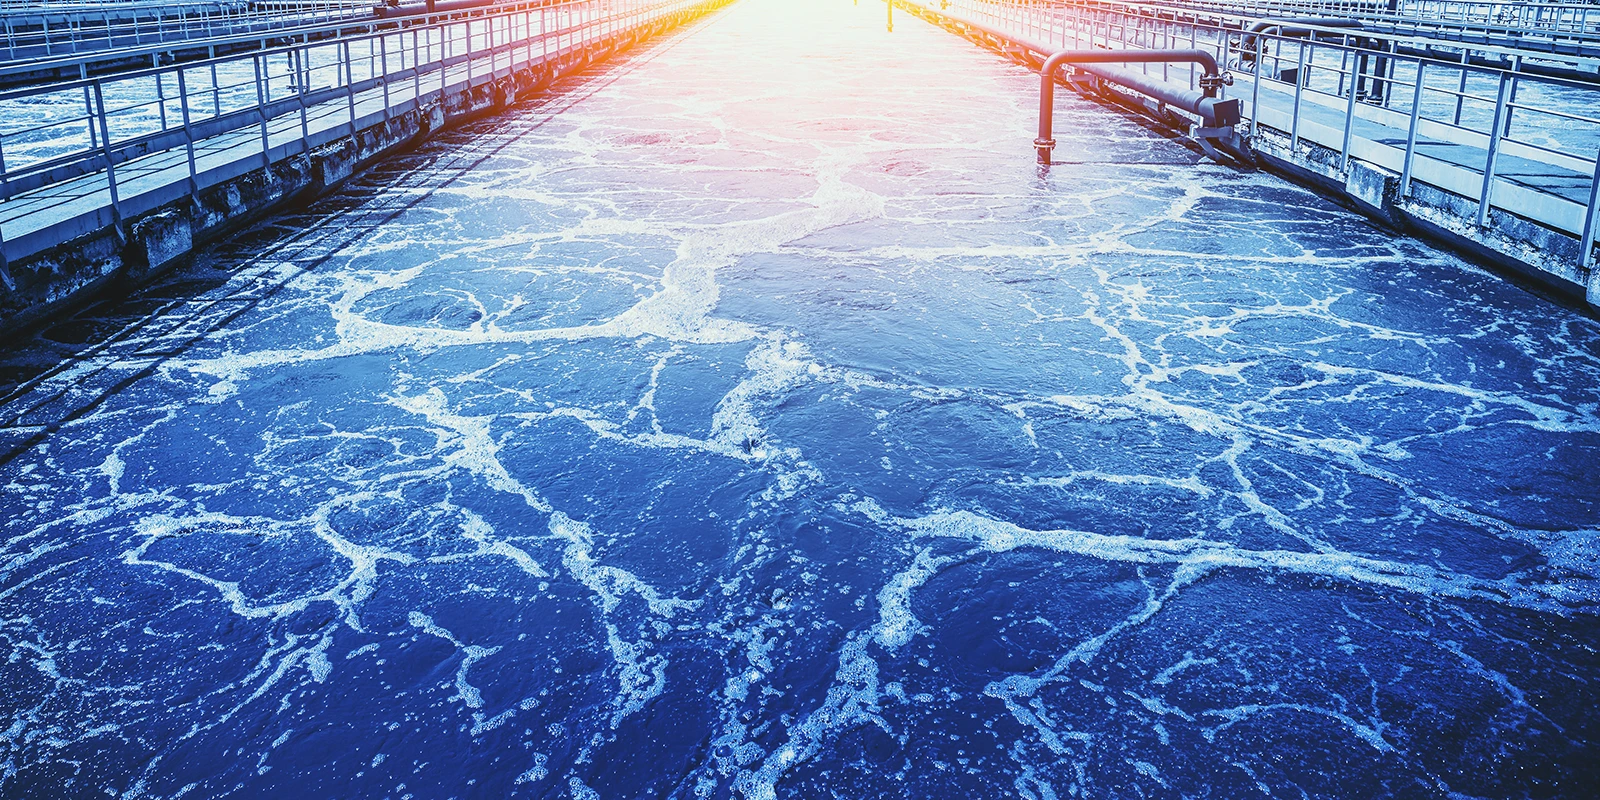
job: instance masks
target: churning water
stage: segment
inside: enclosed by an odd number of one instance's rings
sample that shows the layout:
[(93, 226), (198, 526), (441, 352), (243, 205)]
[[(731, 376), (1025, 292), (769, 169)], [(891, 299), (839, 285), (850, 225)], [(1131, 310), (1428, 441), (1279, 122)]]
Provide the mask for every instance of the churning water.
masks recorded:
[[(7, 797), (641, 798), (1591, 797), (1599, 784), (1600, 324), (1270, 177), (1216, 166), (1115, 111), (1062, 97), (1056, 166), (1042, 176), (1031, 161), (1035, 76), (905, 15), (885, 34), (879, 3), (747, 1), (547, 97), (390, 161), (339, 195), (220, 248), (166, 286), (229, 312), (188, 347), (131, 337), (107, 349), (127, 378), (104, 400), (21, 431), (36, 440), (0, 467), (1, 792)], [(36, 364), (160, 305), (162, 288), (11, 349), (8, 364)]]

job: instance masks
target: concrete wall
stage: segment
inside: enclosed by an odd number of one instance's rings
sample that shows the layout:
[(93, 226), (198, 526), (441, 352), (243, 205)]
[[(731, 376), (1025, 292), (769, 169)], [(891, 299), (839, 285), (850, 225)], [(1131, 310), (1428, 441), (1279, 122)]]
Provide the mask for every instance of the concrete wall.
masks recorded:
[(1416, 234), (1480, 262), (1536, 283), (1571, 301), (1600, 307), (1600, 270), (1582, 268), (1580, 243), (1575, 237), (1498, 208), (1491, 208), (1484, 226), (1477, 225), (1478, 202), (1414, 180), (1409, 195), (1401, 197), (1399, 174), (1353, 159), (1340, 171), (1338, 152), (1302, 139), (1297, 149), (1291, 151), (1288, 137), (1268, 132), (1250, 136), (1249, 149), (1260, 166), (1333, 196), (1391, 228)]

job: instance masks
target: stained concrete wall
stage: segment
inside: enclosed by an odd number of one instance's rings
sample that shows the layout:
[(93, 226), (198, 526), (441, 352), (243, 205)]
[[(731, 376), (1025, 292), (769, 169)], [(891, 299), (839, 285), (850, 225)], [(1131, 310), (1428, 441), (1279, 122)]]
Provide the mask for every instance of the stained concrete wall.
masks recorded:
[(1265, 132), (1251, 136), (1248, 149), (1260, 165), (1295, 181), (1322, 190), (1389, 227), (1419, 235), (1478, 261), (1515, 274), (1574, 301), (1600, 307), (1600, 270), (1583, 269), (1579, 239), (1499, 208), (1491, 208), (1484, 226), (1477, 225), (1479, 202), (1414, 180), (1406, 197), (1400, 194), (1401, 175), (1352, 158), (1343, 170), (1339, 169), (1339, 152), (1304, 140), (1292, 151), (1288, 137)]

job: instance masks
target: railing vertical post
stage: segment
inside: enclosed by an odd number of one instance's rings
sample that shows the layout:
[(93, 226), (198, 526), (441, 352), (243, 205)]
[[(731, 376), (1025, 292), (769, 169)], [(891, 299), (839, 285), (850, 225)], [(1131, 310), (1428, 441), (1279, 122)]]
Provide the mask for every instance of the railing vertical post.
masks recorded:
[[(1197, 18), (1191, 15), (1190, 22), (1190, 49), (1197, 49), (1197, 37), (1198, 27)], [(1192, 91), (1195, 87), (1196, 71), (1196, 66), (1191, 62), (1189, 65), (1189, 87)]]
[(1459, 76), (1452, 125), (1460, 126), (1465, 93), (1468, 81), (1468, 72), (1467, 65), (1469, 61), (1469, 51), (1463, 46), (1461, 57), (1461, 64)]
[(1483, 181), (1480, 197), (1477, 223), (1480, 227), (1486, 225), (1491, 202), (1492, 191), (1501, 138), (1501, 130), (1507, 105), (1509, 81), (1507, 74), (1501, 73), (1493, 123), (1491, 129)]
[(387, 35), (380, 33), (378, 37), (380, 52), (380, 62), (382, 66), (382, 73), (379, 79), (381, 84), (383, 107), (383, 117), (386, 123), (390, 120), (390, 94), (388, 78), (389, 72), (388, 52), (386, 43)]
[(113, 220), (119, 242), (125, 235), (121, 225), (123, 220), (120, 208), (120, 201), (109, 142), (109, 130), (107, 122), (101, 85), (100, 81), (95, 81), (92, 86), (96, 117), (100, 134), (100, 148), (105, 165)]
[[(4, 156), (3, 133), (0, 133), (0, 200), (9, 197), (9, 183), (6, 172)], [(0, 250), (3, 250), (3, 240), (0, 240)], [(3, 262), (3, 252), (0, 252), (0, 262)]]
[(215, 47), (212, 46), (208, 48), (209, 53), (210, 69), (209, 68), (212, 89), (213, 109), (214, 116), (220, 116), (220, 88), (218, 74), (215, 59), (216, 58)]
[(1595, 260), (1593, 252), (1596, 233), (1595, 228), (1600, 209), (1600, 151), (1597, 151), (1595, 168), (1593, 172), (1582, 232), (1580, 239), (1580, 262), (1584, 268), (1591, 270), (1595, 268)]
[(177, 70), (177, 81), (180, 94), (180, 110), (185, 138), (186, 156), (189, 176), (190, 194), (197, 201), (198, 188), (197, 171), (194, 149), (194, 138), (191, 126), (191, 116), (188, 105), (188, 96), (186, 79), (184, 73), (184, 68), (180, 65)]
[[(1357, 90), (1354, 71), (1349, 76), (1349, 94), (1345, 111), (1344, 129), (1342, 133), (1339, 170), (1343, 171), (1347, 170), (1353, 133), (1353, 124), (1355, 119)], [(1344, 63), (1356, 61), (1354, 59), (1347, 58), (1340, 60)], [(1347, 51), (1346, 56), (1351, 55)], [(1342, 72), (1341, 78), (1345, 77)]]
[[(1335, 97), (1344, 95), (1347, 80), (1348, 64), (1350, 60), (1349, 43), (1349, 36), (1347, 34), (1341, 36), (1340, 63), (1338, 70), (1338, 82)], [(1349, 73), (1352, 97), (1355, 91), (1353, 73)]]
[(1511, 79), (1509, 97), (1502, 135), (1506, 137), (1510, 137), (1513, 122), (1519, 86), (1519, 75), (1522, 65), (1522, 57), (1520, 54), (1513, 57), (1513, 73)]
[[(155, 76), (158, 99), (159, 118), (162, 130), (165, 131), (168, 126), (167, 111), (165, 103), (166, 99), (164, 92), (163, 75), (158, 71)], [(151, 56), (152, 67), (159, 69), (159, 55), (152, 53)]]
[(347, 40), (341, 43), (342, 47), (343, 64), (345, 73), (345, 92), (347, 100), (349, 135), (354, 141), (356, 134), (356, 120), (355, 93), (352, 62), (349, 42)]
[[(83, 93), (86, 125), (89, 130), (90, 148), (98, 148), (98, 132), (93, 120), (95, 116), (91, 87), (86, 83), (83, 87)], [(85, 64), (80, 61), (79, 68), (80, 80), (87, 80), (87, 72)]]
[(412, 36), (412, 61), (414, 108), (420, 112), (422, 100), (421, 79), (421, 62), (419, 58), (419, 31), (414, 27), (411, 32)]
[(1413, 88), (1412, 107), (1410, 116), (1400, 189), (1400, 197), (1409, 197), (1420, 118), (1420, 100), (1424, 82), (1426, 63), (1420, 60), (1417, 63), (1417, 73)]
[(1298, 44), (1297, 67), (1295, 75), (1296, 84), (1292, 107), (1291, 122), (1291, 154), (1297, 149), (1298, 143), (1299, 112), (1302, 100), (1303, 89), (1308, 77), (1305, 73), (1307, 45), (1301, 40)]
[(252, 57), (258, 103), (257, 108), (260, 126), (260, 133), (263, 149), (263, 167), (270, 167), (270, 144), (266, 104), (267, 100), (267, 92), (263, 82), (262, 56), (258, 53)]
[(309, 152), (310, 143), (306, 95), (309, 90), (309, 72), (304, 65), (309, 61), (305, 54), (308, 47), (292, 50), (293, 65), (296, 75), (296, 86), (300, 125), (302, 133), (302, 152)]

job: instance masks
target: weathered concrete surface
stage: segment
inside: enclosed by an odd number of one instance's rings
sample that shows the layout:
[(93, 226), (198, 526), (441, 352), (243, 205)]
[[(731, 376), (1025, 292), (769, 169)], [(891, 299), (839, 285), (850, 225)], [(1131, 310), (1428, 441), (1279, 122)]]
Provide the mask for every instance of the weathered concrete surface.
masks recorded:
[(669, 16), (641, 31), (626, 31), (594, 42), (587, 49), (515, 72), (492, 83), (460, 88), (364, 128), (301, 155), (260, 167), (121, 223), (108, 225), (16, 263), (0, 266), (0, 333), (15, 332), (57, 312), (63, 306), (88, 299), (101, 291), (134, 287), (203, 244), (291, 203), (302, 202), (338, 185), (375, 160), (411, 146), (441, 130), (496, 111), (549, 86), (552, 81), (625, 50), (630, 46), (726, 4), (729, 0), (710, 0), (689, 15)]
[(1414, 232), (1481, 261), (1540, 284), (1576, 302), (1598, 303), (1591, 289), (1586, 299), (1586, 287), (1595, 283), (1595, 271), (1582, 269), (1579, 243), (1574, 237), (1497, 208), (1490, 209), (1485, 226), (1476, 225), (1477, 201), (1413, 180), (1408, 197), (1400, 195), (1400, 176), (1382, 168), (1352, 159), (1344, 170), (1339, 170), (1339, 153), (1303, 139), (1293, 151), (1286, 137), (1268, 133), (1250, 136), (1250, 150), (1261, 165), (1290, 179), (1321, 189), (1380, 222), (1397, 229)]

